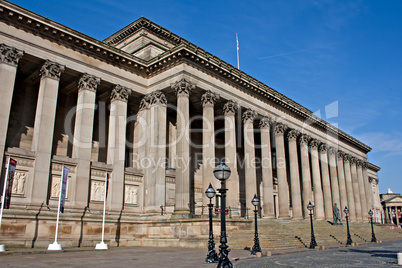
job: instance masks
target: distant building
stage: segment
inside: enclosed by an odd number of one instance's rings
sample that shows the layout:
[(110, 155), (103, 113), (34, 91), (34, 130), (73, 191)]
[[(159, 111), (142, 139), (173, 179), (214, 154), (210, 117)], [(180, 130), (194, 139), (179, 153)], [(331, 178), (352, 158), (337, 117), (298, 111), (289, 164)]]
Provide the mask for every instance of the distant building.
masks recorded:
[[(70, 168), (62, 230), (67, 241), (88, 241), (100, 229), (100, 217), (103, 206), (106, 174), (110, 174), (107, 203), (109, 233), (107, 239), (124, 236), (128, 244), (145, 239), (152, 246), (151, 239), (164, 235), (173, 242), (182, 236), (198, 236), (205, 225), (202, 221), (196, 226), (181, 219), (197, 221), (209, 201), (204, 193), (210, 183), (217, 189), (219, 184), (212, 174), (218, 159), (224, 158), (232, 173), (225, 185), (228, 189), (227, 202), (233, 219), (245, 216), (252, 207), (251, 201), (255, 193), (262, 199), (261, 212), (264, 218), (301, 219), (309, 217), (308, 203), (313, 201), (315, 219), (332, 221), (335, 202), (342, 212), (349, 207), (351, 222), (368, 222), (368, 210), (374, 209), (377, 221), (381, 215), (377, 173), (380, 168), (367, 162), (367, 153), (371, 151), (370, 147), (315, 115), (311, 111), (249, 75), (146, 18), (141, 18), (104, 40), (100, 41), (6, 1), (0, 1), (0, 163), (3, 167), (9, 157), (18, 160), (10, 209), (6, 213), (4, 224), (21, 237), (20, 241), (48, 241), (52, 232), (59, 193), (62, 166)], [(188, 227), (173, 229), (170, 220)]]
[(401, 194), (397, 193), (393, 193), (391, 189), (389, 188), (388, 187), (388, 192), (385, 194), (380, 194), (381, 203), (382, 207), (384, 213), (382, 214), (384, 215), (383, 220), (384, 223), (390, 223), (394, 224), (399, 227), (402, 222), (401, 215), (402, 202), (402, 198)]

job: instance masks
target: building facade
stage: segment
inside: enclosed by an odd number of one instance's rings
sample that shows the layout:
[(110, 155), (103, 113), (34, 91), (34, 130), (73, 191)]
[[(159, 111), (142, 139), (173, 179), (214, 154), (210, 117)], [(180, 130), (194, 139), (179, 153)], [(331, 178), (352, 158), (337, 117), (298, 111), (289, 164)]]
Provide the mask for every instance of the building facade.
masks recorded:
[(385, 223), (391, 224), (395, 224), (397, 228), (401, 228), (402, 218), (401, 216), (402, 200), (401, 194), (397, 193), (393, 193), (391, 189), (389, 188), (387, 193), (385, 194), (380, 194), (380, 198), (382, 206), (383, 212), (382, 222)]
[(373, 209), (380, 213), (377, 172), (379, 168), (368, 162), (366, 155), (371, 148), (316, 116), (309, 110), (266, 85), (202, 49), (145, 18), (141, 18), (102, 41), (97, 40), (6, 1), (0, 1), (0, 35), (1, 51), (0, 74), (0, 163), (5, 167), (6, 160), (11, 157), (17, 161), (11, 206), (14, 215), (50, 209), (57, 207), (62, 165), (70, 169), (67, 189), (66, 212), (96, 215), (103, 207), (106, 173), (110, 175), (107, 202), (107, 210), (110, 215), (143, 220), (159, 216), (163, 209), (165, 219), (184, 219), (203, 213), (203, 208), (209, 201), (203, 194), (211, 182), (215, 189), (220, 187), (213, 175), (213, 169), (222, 157), (233, 173), (225, 184), (228, 189), (228, 203), (233, 217), (242, 217), (252, 208), (251, 201), (255, 193), (262, 199), (261, 214), (267, 218), (300, 219), (308, 217), (307, 204), (311, 201), (315, 206), (315, 219), (320, 220), (332, 220), (333, 205), (349, 208), (351, 221), (361, 222), (368, 221), (368, 210)]

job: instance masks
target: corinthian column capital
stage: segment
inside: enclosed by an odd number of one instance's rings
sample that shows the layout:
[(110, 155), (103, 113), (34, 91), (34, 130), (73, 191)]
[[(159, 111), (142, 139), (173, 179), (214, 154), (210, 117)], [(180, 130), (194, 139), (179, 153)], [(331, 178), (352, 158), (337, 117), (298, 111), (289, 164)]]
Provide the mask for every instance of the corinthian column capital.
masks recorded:
[(310, 142), (310, 144), (309, 144), (312, 149), (318, 149), (319, 146), (321, 142), (320, 141), (316, 139), (312, 139)]
[(292, 140), (297, 140), (297, 138), (300, 134), (301, 133), (297, 130), (293, 129), (289, 131), (287, 135), (287, 139), (291, 141)]
[(111, 100), (119, 100), (127, 102), (128, 100), (128, 98), (131, 93), (131, 89), (120, 85), (116, 85), (113, 89), (111, 93)]
[(8, 46), (4, 44), (0, 44), (0, 62), (3, 63), (8, 64), (16, 67), (21, 57), (23, 56), (24, 52), (15, 48)]
[(223, 113), (226, 115), (230, 114), (234, 114), (237, 110), (239, 106), (238, 105), (238, 104), (230, 100), (229, 101), (225, 103), (223, 109)]
[(275, 132), (275, 134), (279, 134), (283, 135), (287, 129), (288, 128), (285, 124), (279, 123), (277, 123), (274, 130)]
[(209, 90), (202, 95), (201, 100), (203, 106), (211, 106), (213, 107), (218, 99), (219, 99), (219, 95), (216, 94)]
[(319, 147), (320, 152), (323, 153), (327, 153), (328, 149), (328, 145), (324, 143), (321, 143)]
[(338, 152), (336, 148), (332, 147), (329, 147), (328, 150), (329, 155), (337, 155)]
[(257, 114), (254, 110), (250, 109), (247, 109), (243, 114), (242, 119), (244, 124), (245, 123), (248, 121), (253, 122), (255, 117)]
[(184, 96), (189, 97), (189, 96), (194, 88), (195, 88), (195, 85), (189, 81), (184, 78), (180, 79), (182, 80), (177, 81), (173, 84), (171, 86), (172, 89), (175, 90), (177, 96)]
[(151, 93), (150, 93), (148, 98), (149, 100), (149, 104), (152, 105), (165, 105), (167, 104), (167, 100), (165, 94), (160, 90), (158, 90)]
[(259, 126), (261, 129), (264, 128), (269, 128), (271, 124), (271, 119), (268, 117), (267, 116), (263, 117), (260, 121)]
[(83, 76), (79, 79), (78, 86), (79, 90), (89, 90), (95, 92), (97, 88), (97, 87), (100, 83), (101, 79), (95, 76), (86, 73), (82, 75)]
[(345, 153), (343, 151), (339, 150), (338, 149), (337, 156), (339, 159), (344, 159), (345, 157)]
[(40, 76), (44, 78), (44, 77), (51, 78), (59, 80), (61, 75), (61, 73), (63, 73), (65, 69), (65, 66), (55, 62), (49, 61), (51, 60), (46, 60), (46, 61), (40, 70)]
[(299, 139), (299, 144), (302, 145), (308, 145), (310, 140), (311, 140), (311, 137), (310, 136), (306, 134), (302, 134)]

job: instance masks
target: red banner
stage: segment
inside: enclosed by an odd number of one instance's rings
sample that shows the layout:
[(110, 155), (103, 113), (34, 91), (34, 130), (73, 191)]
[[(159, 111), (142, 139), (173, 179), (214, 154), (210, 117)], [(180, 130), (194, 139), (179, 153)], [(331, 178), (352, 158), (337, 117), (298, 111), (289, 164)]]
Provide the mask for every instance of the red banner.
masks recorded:
[[(219, 208), (215, 208), (215, 213), (216, 215), (221, 214), (221, 209)], [(229, 214), (229, 210), (227, 207), (225, 210), (225, 215), (228, 215)]]
[(14, 176), (16, 168), (17, 163), (14, 159), (10, 159), (9, 161), (9, 165), (7, 171), (7, 182), (5, 195), (4, 204), (4, 209), (9, 209), (11, 201), (12, 188), (13, 184)]

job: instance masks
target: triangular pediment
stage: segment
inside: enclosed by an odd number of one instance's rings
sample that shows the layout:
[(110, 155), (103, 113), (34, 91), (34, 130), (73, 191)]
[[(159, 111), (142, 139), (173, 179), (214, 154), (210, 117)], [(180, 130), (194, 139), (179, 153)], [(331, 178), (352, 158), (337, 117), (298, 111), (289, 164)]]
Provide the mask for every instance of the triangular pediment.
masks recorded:
[(391, 197), (390, 197), (386, 199), (382, 200), (384, 201), (381, 201), (389, 205), (394, 204), (402, 204), (402, 197), (400, 196), (393, 196)]
[(180, 44), (181, 38), (175, 35), (169, 31), (155, 24), (146, 18), (143, 17), (122, 29), (103, 41), (106, 43), (121, 50), (147, 61), (171, 49)]

